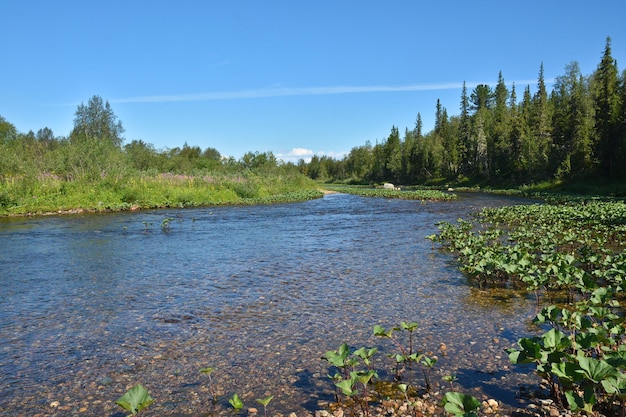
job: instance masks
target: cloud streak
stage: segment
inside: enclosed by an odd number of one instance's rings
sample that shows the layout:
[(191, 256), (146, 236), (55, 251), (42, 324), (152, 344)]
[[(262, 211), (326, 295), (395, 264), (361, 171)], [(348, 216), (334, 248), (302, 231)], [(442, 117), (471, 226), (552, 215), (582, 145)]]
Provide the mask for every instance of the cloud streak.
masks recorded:
[[(132, 97), (109, 100), (113, 103), (148, 103), (210, 101), (265, 98), (299, 96), (330, 95), (351, 94), (431, 91), (461, 89), (464, 83), (451, 82), (449, 83), (416, 84), (393, 86), (378, 85), (374, 86), (336, 86), (314, 87), (283, 87), (229, 91), (183, 94), (146, 96)], [(495, 85), (495, 82), (466, 82), (466, 88), (471, 89), (480, 84)], [(516, 85), (527, 85), (536, 84), (535, 80), (514, 81)], [(553, 80), (546, 80), (547, 84)]]

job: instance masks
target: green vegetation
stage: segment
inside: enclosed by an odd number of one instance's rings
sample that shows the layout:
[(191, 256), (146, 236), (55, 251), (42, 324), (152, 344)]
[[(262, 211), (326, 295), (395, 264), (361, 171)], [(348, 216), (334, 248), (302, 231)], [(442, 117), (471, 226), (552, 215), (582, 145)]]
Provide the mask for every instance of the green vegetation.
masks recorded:
[[(361, 184), (389, 182), (396, 184), (452, 184), (456, 186), (513, 187), (529, 184), (558, 181), (569, 183), (600, 177), (616, 182), (626, 176), (626, 71), (620, 74), (611, 50), (611, 41), (608, 37), (598, 68), (590, 75), (584, 77), (577, 62), (566, 65), (564, 74), (556, 78), (551, 92), (547, 88), (542, 64), (539, 69), (536, 91), (531, 92), (529, 85), (520, 93), (513, 84), (509, 90), (500, 72), (496, 86), (479, 84), (470, 92), (463, 86), (458, 115), (450, 116), (440, 102), (435, 103), (435, 129), (423, 135), (422, 114), (418, 114), (414, 128), (405, 130), (403, 138), (398, 128), (393, 125), (390, 135), (373, 145), (369, 142), (353, 149), (341, 160), (315, 156), (309, 163), (299, 162), (301, 171), (315, 180)], [(623, 196), (626, 190), (620, 187)]]
[(438, 190), (428, 189), (396, 190), (392, 189), (376, 188), (357, 186), (347, 186), (325, 185), (325, 188), (330, 190), (367, 197), (395, 198), (400, 199), (428, 201), (445, 201), (457, 198), (456, 194), (443, 192)]
[[(498, 407), (497, 401), (491, 399), (482, 403), (472, 396), (456, 392), (451, 385), (457, 379), (449, 374), (441, 379), (450, 384), (451, 391), (442, 396), (437, 392), (431, 392), (431, 384), (425, 372), (426, 390), (422, 389), (410, 371), (412, 363), (419, 363), (430, 370), (436, 364), (436, 357), (429, 358), (415, 349), (415, 332), (418, 328), (418, 322), (403, 322), (387, 330), (378, 324), (373, 327), (373, 336), (391, 341), (397, 352), (386, 355), (394, 362), (395, 377), (389, 381), (382, 379), (379, 375), (388, 375), (381, 369), (377, 368), (379, 348), (352, 348), (346, 343), (342, 343), (337, 350), (326, 351), (322, 359), (326, 361), (335, 373), (327, 375), (335, 385), (336, 403), (330, 405), (331, 411), (341, 407), (348, 415), (361, 416), (370, 416), (374, 410), (378, 416), (381, 413), (389, 413), (389, 407), (395, 407), (397, 415), (408, 415), (416, 417), (431, 415), (440, 415), (444, 411), (455, 416), (476, 416), (482, 404), (485, 408), (485, 414), (492, 414)], [(137, 384), (120, 397), (115, 403), (133, 415), (141, 411), (154, 402), (143, 385)], [(216, 369), (208, 367), (198, 370), (208, 376), (213, 406), (218, 403), (217, 390), (211, 375)], [(232, 411), (239, 412), (245, 407), (241, 397), (235, 392), (227, 401)], [(254, 400), (263, 406), (263, 416), (267, 417), (269, 403), (274, 399), (274, 395), (267, 395), (263, 398), (258, 398)], [(251, 408), (247, 411), (253, 415), (258, 412)]]
[(533, 321), (545, 331), (541, 336), (521, 338), (517, 347), (507, 350), (513, 364), (533, 363), (537, 372), (549, 385), (551, 396), (558, 406), (589, 414), (624, 415), (626, 407), (626, 316), (624, 291), (626, 287), (626, 203), (617, 200), (577, 199), (568, 200), (561, 196), (549, 204), (524, 205), (482, 210), (472, 222), (460, 219), (456, 224), (440, 223), (440, 234), (429, 237), (457, 255), (461, 268), (472, 282), (482, 287), (497, 286), (520, 288), (559, 299), (563, 304), (544, 307)]
[(570, 298), (577, 294), (602, 285), (620, 285), (626, 276), (626, 257), (623, 252), (626, 245), (626, 204), (622, 201), (579, 200), (554, 204), (522, 205), (482, 210), (473, 221), (460, 220), (455, 224), (444, 222), (439, 224), (440, 233), (429, 237), (456, 254), (463, 270), (473, 282), (482, 287), (497, 286), (523, 288), (531, 291), (548, 290), (567, 290), (570, 294)]
[(150, 396), (147, 390), (141, 385), (137, 384), (126, 392), (122, 397), (115, 401), (115, 403), (127, 411), (134, 415), (146, 408), (155, 401)]
[(259, 404), (263, 405), (264, 409), (264, 417), (267, 417), (267, 407), (268, 405), (274, 397), (275, 396), (271, 395), (261, 399), (256, 399), (256, 403), (257, 401)]
[(237, 393), (234, 393), (230, 399), (228, 401), (234, 410), (239, 410), (243, 408), (243, 403)]
[(81, 104), (76, 111), (73, 129), (68, 137), (55, 137), (52, 131), (46, 128), (24, 134), (18, 132), (13, 125), (0, 116), (0, 215), (11, 215), (65, 211), (97, 211), (168, 207), (189, 207), (228, 204), (261, 204), (289, 202), (321, 197), (314, 182), (300, 173), (295, 165), (279, 163), (271, 153), (247, 153), (238, 162), (232, 158), (224, 159), (215, 149), (184, 146), (180, 148), (157, 150), (140, 140), (123, 145), (123, 127), (108, 103), (94, 95), (86, 105)]
[(211, 401), (213, 404), (217, 403), (218, 399), (217, 392), (212, 378), (211, 375), (215, 369), (210, 367), (206, 367), (208, 368), (204, 368), (200, 369), (200, 372), (206, 374), (208, 378), (209, 382), (209, 390), (211, 394)]
[(552, 327), (540, 336), (519, 339), (517, 348), (508, 349), (510, 361), (515, 364), (531, 363), (535, 364), (537, 373), (549, 384), (551, 396), (560, 407), (568, 406), (571, 411), (582, 412), (593, 415), (600, 411), (605, 415), (623, 415), (626, 411), (626, 347), (624, 340), (626, 320), (623, 315), (623, 294), (617, 294), (624, 290), (623, 286), (617, 287), (602, 287), (592, 291), (588, 298), (562, 308), (551, 306), (544, 308), (535, 319), (535, 323)]
[(480, 401), (469, 395), (456, 392), (447, 392), (444, 397), (443, 403), (445, 410), (455, 416), (468, 417), (477, 416), (477, 411), (480, 406)]
[[(392, 327), (388, 330), (378, 324), (373, 327), (373, 335), (390, 341), (398, 351), (387, 355), (393, 360), (394, 381), (384, 381), (380, 379), (380, 372), (375, 368), (374, 361), (379, 349), (363, 347), (356, 349), (350, 348), (347, 343), (341, 344), (338, 349), (325, 352), (324, 358), (337, 372), (328, 375), (338, 389), (336, 393), (337, 402), (352, 410), (353, 414), (369, 416), (371, 405), (389, 398), (402, 399), (411, 415), (425, 415), (423, 408), (418, 408), (420, 392), (417, 382), (412, 386), (407, 383), (401, 383), (402, 379), (408, 382), (412, 376), (409, 372), (412, 364), (421, 364), (424, 377), (425, 392), (430, 393), (432, 386), (430, 377), (432, 369), (437, 361), (437, 357), (429, 357), (414, 348), (414, 333), (418, 327), (417, 322), (401, 322), (399, 326)], [(446, 411), (455, 415), (475, 415), (481, 403), (473, 396), (453, 392), (445, 394), (442, 403)], [(449, 376), (443, 379), (451, 384), (454, 378)], [(398, 333), (404, 334), (408, 333), (408, 337), (402, 338)], [(398, 398), (397, 393), (402, 393)], [(433, 409), (430, 414), (435, 414)]]

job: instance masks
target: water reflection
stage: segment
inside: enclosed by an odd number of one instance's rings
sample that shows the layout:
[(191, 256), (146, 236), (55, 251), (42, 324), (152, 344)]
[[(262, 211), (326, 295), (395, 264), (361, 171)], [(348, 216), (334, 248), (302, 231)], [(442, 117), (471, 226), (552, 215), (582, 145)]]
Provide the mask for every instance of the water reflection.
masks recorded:
[[(0, 408), (15, 414), (46, 413), (50, 402), (59, 400), (64, 411), (90, 415), (109, 415), (117, 410), (113, 402), (131, 384), (142, 382), (158, 400), (152, 408), (160, 415), (195, 415), (208, 407), (206, 382), (197, 369), (208, 366), (217, 368), (215, 376), (223, 396), (236, 391), (248, 402), (272, 392), (274, 411), (310, 410), (333, 395), (320, 355), (346, 341), (356, 346), (381, 344), (370, 335), (373, 324), (392, 326), (403, 320), (419, 321), (419, 344), (424, 351), (439, 352), (441, 372), (460, 372), (460, 384), (477, 385), (470, 369), (498, 371), (514, 386), (516, 375), (509, 370), (501, 350), (527, 331), (524, 322), (533, 312), (533, 302), (510, 294), (479, 293), (465, 285), (465, 280), (447, 255), (439, 251), (424, 237), (436, 232), (436, 221), (453, 221), (478, 208), (512, 203), (511, 198), (470, 195), (457, 202), (428, 204), (412, 201), (369, 199), (339, 194), (304, 203), (257, 207), (226, 207), (31, 219), (0, 219), (0, 281), (4, 289), (0, 304)], [(164, 218), (172, 219), (166, 231), (160, 226)], [(442, 340), (446, 343), (445, 355), (440, 351)]]

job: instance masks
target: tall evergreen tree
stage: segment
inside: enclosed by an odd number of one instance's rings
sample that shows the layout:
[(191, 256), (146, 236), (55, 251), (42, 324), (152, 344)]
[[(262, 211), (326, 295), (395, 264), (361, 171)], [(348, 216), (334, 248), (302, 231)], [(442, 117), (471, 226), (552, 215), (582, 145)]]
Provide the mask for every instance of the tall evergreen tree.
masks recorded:
[(471, 109), (476, 112), (480, 111), (482, 109), (489, 109), (493, 107), (494, 93), (488, 85), (484, 84), (478, 84), (474, 89), (470, 97), (470, 101), (472, 104)]
[(500, 71), (494, 94), (495, 107), (493, 112), (494, 114), (493, 122), (489, 134), (490, 140), (488, 140), (489, 148), (489, 158), (491, 161), (490, 166), (492, 170), (492, 176), (502, 179), (510, 176), (512, 172), (511, 150), (510, 137), (510, 128), (509, 111), (507, 104), (509, 93), (505, 83), (501, 72)]
[(611, 38), (607, 37), (604, 53), (601, 61), (593, 76), (596, 132), (598, 140), (597, 145), (597, 154), (599, 158), (600, 168), (602, 174), (611, 176), (617, 174), (619, 167), (622, 144), (618, 138), (619, 126), (620, 101), (617, 64), (611, 54)]
[(397, 127), (393, 126), (390, 134), (384, 146), (384, 179), (390, 181), (399, 182), (402, 175), (402, 154), (399, 131)]
[(471, 150), (471, 124), (470, 111), (469, 98), (467, 94), (467, 88), (464, 80), (462, 91), (460, 107), (461, 112), (460, 116), (459, 137), (459, 149), (461, 164), (461, 170), (464, 175), (469, 175), (471, 171), (473, 156)]
[(551, 159), (551, 171), (559, 178), (579, 178), (590, 173), (592, 169), (593, 153), (592, 139), (593, 129), (593, 111), (589, 97), (588, 88), (577, 62), (573, 62), (566, 66), (566, 74), (556, 78), (552, 99), (554, 111), (553, 116), (552, 136), (553, 144)]
[(532, 140), (536, 141), (533, 147), (534, 154), (531, 159), (532, 163), (533, 179), (540, 178), (546, 178), (549, 173), (549, 159), (552, 142), (551, 131), (551, 111), (544, 75), (544, 67), (542, 62), (539, 72), (537, 86), (537, 91), (533, 97), (531, 117), (531, 130)]
[(511, 148), (510, 153), (512, 176), (514, 181), (519, 182), (521, 178), (521, 149), (523, 137), (523, 133), (522, 118), (517, 103), (517, 97), (515, 83), (513, 83), (511, 89), (509, 100), (510, 123), (509, 136), (509, 141)]

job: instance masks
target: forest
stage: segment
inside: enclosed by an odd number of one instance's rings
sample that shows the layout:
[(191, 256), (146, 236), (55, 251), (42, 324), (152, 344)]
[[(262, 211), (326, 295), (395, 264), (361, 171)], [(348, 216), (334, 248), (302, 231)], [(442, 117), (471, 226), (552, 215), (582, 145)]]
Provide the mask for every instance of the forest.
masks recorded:
[(548, 91), (541, 63), (535, 92), (527, 85), (521, 94), (521, 100), (515, 85), (508, 89), (501, 71), (495, 87), (479, 83), (470, 93), (464, 84), (460, 100), (460, 114), (451, 116), (438, 100), (436, 104), (434, 130), (423, 134), (422, 118), (419, 112), (413, 129), (406, 128), (402, 139), (398, 127), (393, 126), (388, 137), (379, 143), (355, 147), (341, 160), (316, 155), (308, 164), (300, 160), (299, 168), (313, 179), (324, 181), (341, 181), (366, 184), (390, 181), (396, 184), (423, 184), (444, 181), (459, 184), (484, 184), (494, 186), (516, 186), (548, 181), (576, 182), (593, 178), (620, 179), (626, 175), (626, 71), (619, 73), (616, 60), (612, 56), (609, 36), (600, 62), (592, 75), (583, 75), (577, 62), (566, 65), (564, 74), (555, 78), (552, 91)]

